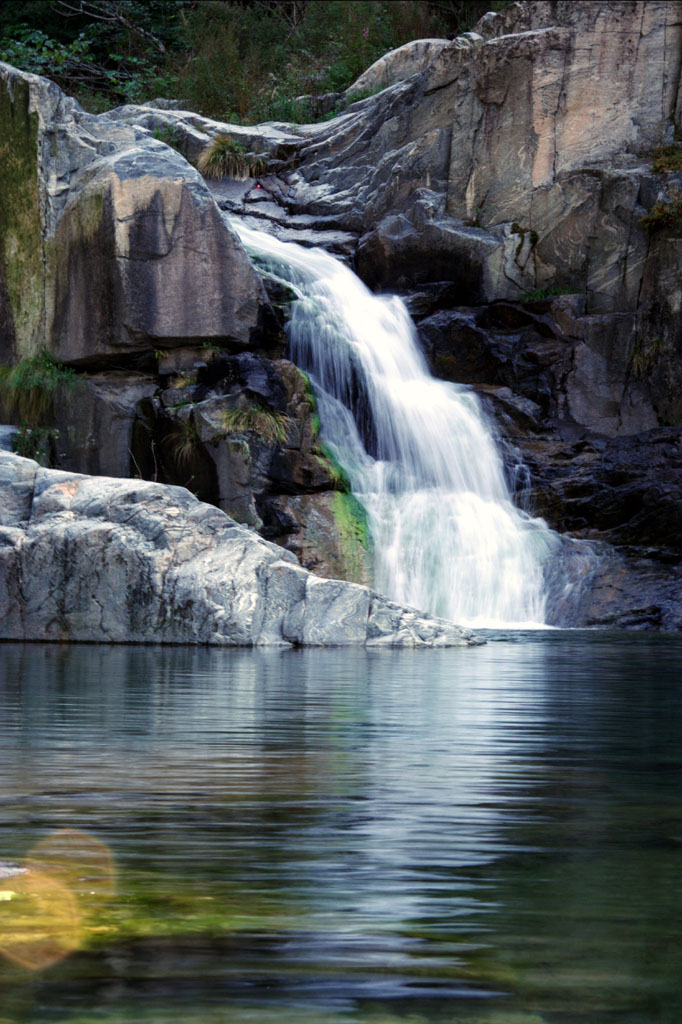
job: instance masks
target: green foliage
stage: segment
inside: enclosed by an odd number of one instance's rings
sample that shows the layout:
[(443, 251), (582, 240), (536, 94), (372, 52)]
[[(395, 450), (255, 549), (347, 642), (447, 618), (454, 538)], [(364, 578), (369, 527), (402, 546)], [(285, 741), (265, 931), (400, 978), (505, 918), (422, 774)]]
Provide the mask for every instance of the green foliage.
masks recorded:
[(682, 231), (682, 191), (672, 191), (665, 200), (659, 200), (642, 220), (642, 224), (649, 233), (662, 232), (677, 232)]
[(58, 431), (49, 428), (30, 426), (24, 423), (20, 427), (17, 433), (12, 437), (12, 450), (20, 456), (31, 459), (43, 465), (48, 465), (50, 460), (50, 449), (54, 440), (58, 437)]
[(329, 0), (305, 3), (298, 0), (116, 0), (31, 0), (0, 5), (0, 59), (50, 77), (95, 112), (123, 102), (143, 102), (157, 96), (186, 97), (190, 107), (210, 116), (239, 123), (254, 123), (265, 120), (310, 121), (314, 116), (317, 96), (345, 90), (377, 57), (409, 40), (433, 36), (452, 36), (471, 27), (488, 8), (498, 9), (506, 3), (470, 0)]
[(4, 4), (0, 21), (0, 58), (23, 69), (48, 76), (95, 113), (121, 102), (136, 102), (177, 91), (178, 70), (177, 63), (184, 50), (182, 24), (184, 9), (190, 5), (184, 0), (149, 0), (145, 3), (126, 0), (79, 0), (78, 4), (34, 0), (34, 2)]
[(679, 143), (671, 143), (673, 144), (658, 147), (652, 151), (652, 169), (654, 173), (659, 174), (671, 171), (678, 171), (682, 170), (682, 145)]
[(268, 444), (283, 443), (287, 438), (288, 418), (284, 413), (279, 413), (260, 405), (255, 405), (245, 409), (229, 409), (224, 411), (222, 415), (222, 425), (226, 434), (245, 433), (253, 433)]
[(201, 153), (197, 162), (197, 167), (205, 177), (217, 179), (227, 176), (239, 180), (243, 180), (251, 176), (255, 177), (263, 174), (267, 167), (267, 160), (264, 156), (257, 154), (248, 154), (244, 145), (227, 134), (219, 133)]
[(205, 341), (202, 346), (203, 353), (209, 358), (214, 359), (219, 357), (222, 353), (222, 348), (218, 345), (209, 341)]
[(524, 294), (520, 300), (521, 303), (531, 303), (544, 301), (550, 298), (565, 295), (577, 293), (575, 288), (568, 288), (551, 287), (543, 289), (538, 289)]
[(78, 379), (74, 371), (56, 362), (48, 352), (43, 350), (38, 356), (21, 361), (13, 367), (0, 367), (0, 400), (8, 417), (17, 417), (36, 427), (48, 412), (54, 400), (63, 389), (71, 390), (77, 385)]
[(175, 389), (181, 389), (195, 385), (197, 380), (197, 373), (190, 370), (191, 371), (181, 371), (172, 378), (170, 382), (170, 386)]

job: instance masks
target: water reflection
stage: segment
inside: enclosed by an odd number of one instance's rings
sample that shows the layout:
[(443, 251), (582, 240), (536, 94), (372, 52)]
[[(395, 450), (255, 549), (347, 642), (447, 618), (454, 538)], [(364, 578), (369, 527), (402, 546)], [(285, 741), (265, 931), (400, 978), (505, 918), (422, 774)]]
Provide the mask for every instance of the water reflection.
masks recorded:
[(4, 1020), (86, 1020), (93, 1006), (104, 1020), (193, 1021), (280, 1021), (395, 1021), (571, 1024), (606, 1019), (632, 1024), (680, 1020), (682, 721), (680, 711), (682, 643), (675, 638), (550, 633), (496, 639), (485, 647), (459, 651), (260, 651), (8, 645), (0, 646), (0, 860), (19, 859), (31, 845), (61, 826), (86, 831), (114, 850), (119, 868), (119, 893), (86, 935), (87, 949), (44, 974), (32, 987), (8, 963), (0, 968)]

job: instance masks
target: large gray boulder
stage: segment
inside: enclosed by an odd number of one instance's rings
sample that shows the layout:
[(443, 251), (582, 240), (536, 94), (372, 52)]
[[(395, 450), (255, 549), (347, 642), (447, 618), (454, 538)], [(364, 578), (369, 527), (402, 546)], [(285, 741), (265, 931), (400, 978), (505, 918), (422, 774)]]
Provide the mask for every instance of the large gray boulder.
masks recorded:
[(262, 286), (243, 249), (222, 218), (201, 176), (181, 155), (142, 128), (104, 115), (90, 116), (49, 81), (0, 63), (0, 134), (8, 140), (10, 157), (0, 167), (1, 212), (0, 217), (0, 361), (6, 363), (30, 356), (45, 346), (60, 361), (76, 365), (103, 367), (127, 356), (203, 339), (245, 347), (257, 322)]
[(317, 577), (300, 566), (292, 555), (238, 524), (220, 510), (202, 503), (183, 488), (145, 482), (85, 476), (40, 468), (35, 462), (0, 451), (0, 638), (10, 640), (184, 643), (231, 645), (280, 644), (402, 646), (458, 646), (476, 642), (471, 634), (444, 620), (432, 619), (395, 604), (361, 585)]

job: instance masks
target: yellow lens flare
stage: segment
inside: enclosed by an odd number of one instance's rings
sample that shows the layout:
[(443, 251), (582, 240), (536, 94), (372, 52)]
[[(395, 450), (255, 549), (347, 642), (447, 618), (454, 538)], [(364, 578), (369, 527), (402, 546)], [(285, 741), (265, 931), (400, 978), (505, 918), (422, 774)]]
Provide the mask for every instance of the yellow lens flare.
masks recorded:
[(70, 829), (62, 829), (50, 835), (31, 848), (23, 862), (27, 868), (49, 875), (66, 887), (69, 891), (86, 904), (92, 903), (92, 896), (100, 899), (112, 897), (115, 891), (115, 870), (112, 856), (107, 846), (84, 833)]
[(106, 845), (81, 832), (65, 828), (54, 833), (38, 843), (30, 850), (23, 862), (24, 871), (3, 878), (0, 890), (0, 953), (25, 969), (41, 970), (53, 965), (80, 947), (85, 930), (94, 931), (91, 926), (86, 929), (84, 921), (100, 908), (102, 901), (114, 896), (116, 880), (113, 858)]
[(12, 878), (11, 898), (3, 900), (0, 910), (0, 952), (10, 960), (22, 967), (32, 970), (41, 970), (53, 965), (78, 948), (81, 936), (80, 915), (76, 899), (65, 886), (48, 876), (34, 871), (28, 871)]

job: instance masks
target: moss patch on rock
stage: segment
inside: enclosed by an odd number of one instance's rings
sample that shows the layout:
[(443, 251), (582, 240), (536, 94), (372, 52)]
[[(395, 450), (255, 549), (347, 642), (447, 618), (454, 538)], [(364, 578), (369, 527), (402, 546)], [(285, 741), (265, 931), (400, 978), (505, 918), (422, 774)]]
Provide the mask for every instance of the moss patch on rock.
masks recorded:
[(341, 551), (347, 575), (346, 579), (357, 581), (363, 580), (367, 574), (367, 562), (370, 543), (366, 510), (352, 494), (336, 490), (333, 497), (332, 510), (339, 535)]
[(0, 83), (0, 188), (2, 192), (0, 207), (0, 302), (5, 308), (0, 310), (0, 321), (3, 325), (4, 344), (0, 343), (0, 358), (6, 362), (35, 354), (39, 344), (42, 313), (42, 256), (38, 177), (38, 114), (29, 110), (29, 87), (27, 82), (16, 76), (11, 94), (7, 82)]

